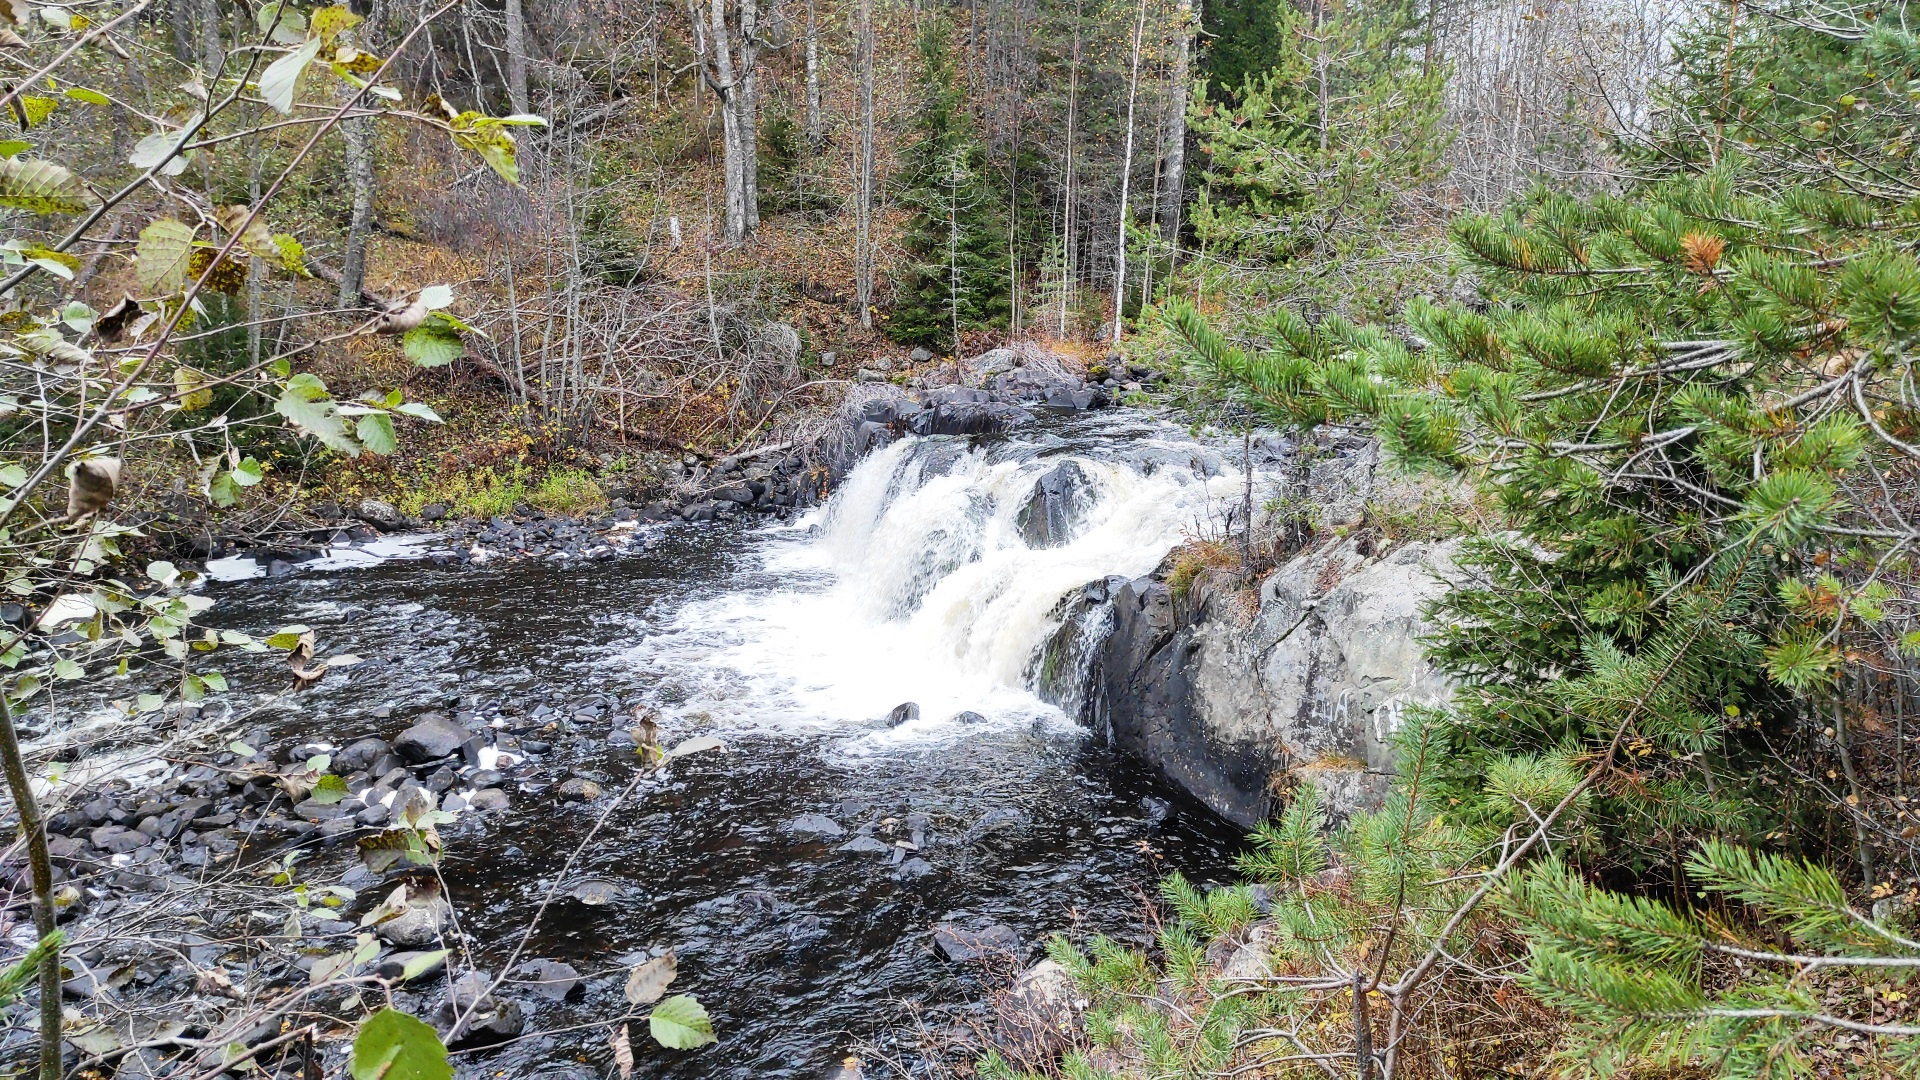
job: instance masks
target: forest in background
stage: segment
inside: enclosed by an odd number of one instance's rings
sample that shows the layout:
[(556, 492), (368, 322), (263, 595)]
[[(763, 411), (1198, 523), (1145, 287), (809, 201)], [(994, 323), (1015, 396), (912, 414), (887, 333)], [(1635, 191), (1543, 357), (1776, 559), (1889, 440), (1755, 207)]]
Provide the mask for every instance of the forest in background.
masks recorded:
[[(1910, 987), (1920, 834), (1905, 789), (1914, 654), (1913, 520), (1920, 428), (1910, 357), (1920, 326), (1913, 143), (1920, 128), (1920, 48), (1901, 5), (1779, 3), (1025, 2), (573, 5), (386, 2), (328, 7), (185, 0), (40, 5), (0, 4), (11, 130), (0, 152), (6, 274), (4, 580), (22, 607), (6, 642), (0, 738), (42, 944), (0, 980), (8, 998), (38, 981), (46, 1029), (62, 1025), (55, 884), (13, 716), (43, 707), (50, 687), (155, 656), (177, 663), (185, 702), (225, 689), (193, 656), (222, 647), (286, 650), (300, 679), (313, 642), (239, 640), (190, 628), (205, 605), (161, 555), (296, 534), (369, 497), (483, 517), (527, 504), (572, 513), (659, 488), (669, 467), (812, 438), (849, 382), (948, 379), (952, 360), (1010, 339), (1035, 341), (1110, 377), (1128, 360), (1181, 372), (1162, 404), (1230, 430), (1352, 428), (1374, 433), (1394, 463), (1468, 484), (1492, 524), (1463, 548), (1469, 577), (1439, 605), (1431, 656), (1460, 689), (1455, 705), (1403, 731), (1401, 779), (1384, 807), (1334, 828), (1307, 796), (1257, 835), (1246, 886), (1202, 892), (1172, 879), (1154, 948), (1060, 941), (1052, 951), (1091, 999), (1079, 1035), (949, 1067), (992, 1075), (1914, 1075), (1920, 1030)], [(1275, 498), (1264, 534), (1221, 545), (1200, 572), (1242, 588), (1317, 537), (1311, 511)], [(436, 1038), (389, 1012), (357, 1028), (370, 1056), (445, 1076)], [(656, 1038), (698, 1045), (705, 1014), (671, 998)], [(1459, 528), (1436, 520), (1369, 519), (1381, 536)], [(429, 814), (396, 831), (429, 862)], [(81, 596), (91, 614), (56, 631), (46, 614)], [(58, 1039), (45, 1040), (42, 1077), (64, 1075)], [(1226, 973), (1247, 947), (1265, 966)]]

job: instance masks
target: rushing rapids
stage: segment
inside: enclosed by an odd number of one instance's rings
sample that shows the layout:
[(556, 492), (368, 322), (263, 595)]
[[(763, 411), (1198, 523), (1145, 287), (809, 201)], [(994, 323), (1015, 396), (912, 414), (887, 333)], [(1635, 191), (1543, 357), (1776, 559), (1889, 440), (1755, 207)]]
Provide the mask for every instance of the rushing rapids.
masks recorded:
[[(1048, 670), (1044, 648), (1060, 628), (1065, 600), (1090, 582), (1149, 574), (1182, 537), (1217, 531), (1239, 497), (1242, 480), (1214, 453), (1172, 428), (1134, 414), (1067, 422), (1035, 438), (907, 438), (863, 459), (820, 511), (764, 539), (764, 568), (782, 584), (772, 589), (727, 592), (683, 605), (667, 632), (649, 638), (636, 652), (643, 667), (677, 673), (686, 696), (674, 708), (758, 726), (852, 730), (845, 747), (855, 750), (962, 736), (982, 721), (1004, 725), (1062, 720), (1058, 703), (1071, 695), (1073, 678)], [(870, 724), (904, 701), (919, 705), (917, 721), (876, 732)]]

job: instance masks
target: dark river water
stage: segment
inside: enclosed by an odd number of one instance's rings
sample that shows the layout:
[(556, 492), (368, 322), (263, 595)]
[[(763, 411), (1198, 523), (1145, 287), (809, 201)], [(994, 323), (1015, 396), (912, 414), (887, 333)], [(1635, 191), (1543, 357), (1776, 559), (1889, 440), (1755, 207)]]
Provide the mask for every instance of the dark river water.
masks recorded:
[[(1144, 574), (1215, 497), (1238, 483), (1156, 428), (1133, 431), (1069, 431), (1030, 443), (984, 447), (930, 440), (870, 457), (823, 514), (794, 525), (649, 526), (618, 558), (596, 563), (500, 562), (445, 568), (414, 557), (354, 568), (307, 567), (284, 579), (216, 583), (213, 624), (266, 632), (293, 622), (314, 628), (323, 653), (351, 652), (365, 661), (242, 723), (340, 745), (370, 734), (390, 738), (421, 712), (436, 708), (551, 749), (507, 771), (512, 807), (447, 826), (443, 871), (479, 967), (497, 972), (585, 835), (636, 771), (635, 751), (620, 737), (637, 705), (658, 710), (664, 744), (714, 733), (727, 747), (679, 759), (616, 806), (565, 878), (521, 959), (563, 960), (586, 976), (582, 993), (560, 1004), (525, 996), (538, 1037), (459, 1056), (464, 1074), (518, 1076), (608, 1074), (608, 1028), (630, 1012), (620, 992), (627, 966), (672, 946), (680, 972), (670, 992), (694, 994), (713, 1015), (719, 1044), (690, 1054), (655, 1048), (637, 1015), (631, 1033), (640, 1076), (820, 1078), (867, 1042), (910, 1062), (916, 1016), (934, 1029), (960, 1021), (994, 981), (934, 953), (931, 925), (987, 919), (1015, 928), (1033, 960), (1049, 934), (1135, 936), (1157, 879), (1176, 869), (1204, 882), (1227, 879), (1239, 833), (1076, 729), (1022, 686), (1057, 599), (1079, 583), (1113, 573)], [(1040, 552), (1018, 541), (1018, 508), (1034, 477), (1068, 455), (1093, 475), (1077, 540)], [(276, 659), (221, 655), (235, 687), (285, 682)], [(889, 844), (917, 825), (925, 842), (914, 852), (839, 852), (862, 828)], [(548, 786), (569, 775), (596, 779), (608, 794), (591, 804), (563, 803)], [(847, 832), (832, 839), (790, 827), (800, 814), (824, 815)], [(878, 719), (907, 699), (921, 705), (923, 719), (889, 730)], [(339, 848), (315, 862), (317, 879), (345, 865)], [(401, 1001), (422, 1014), (436, 1005), (437, 988)], [(601, 893), (589, 904), (571, 894), (584, 881)]]

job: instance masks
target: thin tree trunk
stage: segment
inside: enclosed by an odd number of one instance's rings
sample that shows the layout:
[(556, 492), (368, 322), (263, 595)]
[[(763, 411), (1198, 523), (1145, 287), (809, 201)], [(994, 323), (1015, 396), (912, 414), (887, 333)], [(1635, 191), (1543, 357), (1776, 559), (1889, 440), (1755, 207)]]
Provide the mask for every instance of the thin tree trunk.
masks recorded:
[(344, 120), (340, 125), (345, 149), (345, 165), (351, 192), (351, 220), (344, 247), (337, 306), (343, 309), (360, 307), (364, 277), (366, 249), (371, 220), (374, 179), (373, 142), (370, 116)]
[(168, 13), (173, 39), (173, 48), (175, 59), (184, 65), (193, 63), (196, 37), (194, 11), (196, 0), (172, 0), (168, 5)]
[(528, 79), (525, 25), (522, 0), (504, 0), (508, 93), (513, 112), (523, 114), (529, 111)]
[(1117, 231), (1116, 273), (1112, 330), (1112, 340), (1117, 346), (1122, 335), (1122, 315), (1125, 293), (1128, 201), (1134, 140), (1134, 123), (1142, 39), (1146, 10), (1145, 0), (1139, 0), (1132, 43), (1131, 69), (1120, 190), (1120, 201)]
[(1177, 262), (1184, 197), (1186, 118), (1189, 101), (1190, 58), (1192, 42), (1201, 20), (1198, 0), (1180, 0), (1177, 19), (1176, 42), (1171, 80), (1173, 87), (1165, 170), (1165, 197), (1160, 224), (1162, 234)]
[(872, 0), (858, 0), (856, 15), (856, 47), (859, 53), (860, 79), (860, 117), (857, 166), (858, 178), (856, 289), (860, 323), (863, 329), (872, 329), (872, 317), (874, 257), (872, 230), (875, 156), (874, 87), (874, 39), (872, 21)]
[(1066, 139), (1066, 163), (1062, 218), (1061, 291), (1059, 335), (1064, 340), (1068, 331), (1068, 310), (1077, 277), (1077, 263), (1074, 258), (1075, 248), (1074, 204), (1076, 173), (1076, 126), (1082, 38), (1080, 0), (1076, 0), (1075, 6)]
[(1330, 103), (1329, 82), (1329, 58), (1325, 35), (1325, 0), (1315, 0), (1313, 28), (1314, 32), (1316, 84), (1319, 136), (1319, 150), (1323, 156), (1329, 149)]
[[(53, 905), (52, 865), (41, 811), (30, 784), (12, 714), (4, 696), (0, 694), (0, 764), (19, 813), (21, 830), (27, 843), (33, 890), (32, 912), (36, 933), (43, 942), (56, 931), (56, 920)], [(64, 1074), (62, 1051), (62, 987), (60, 949), (50, 948), (39, 968), (40, 1014), (39, 1080), (61, 1080)]]
[(712, 70), (706, 74), (716, 93), (722, 120), (724, 187), (724, 237), (729, 244), (741, 243), (749, 231), (749, 213), (746, 190), (747, 176), (744, 142), (752, 135), (741, 131), (743, 89), (737, 81), (726, 18), (725, 0), (710, 0), (704, 52)]
[(740, 112), (738, 125), (742, 142), (742, 198), (745, 210), (746, 233), (751, 234), (759, 226), (757, 141), (758, 131), (757, 109), (758, 99), (758, 12), (756, 0), (739, 0), (741, 32), (738, 108)]
[(809, 147), (817, 152), (824, 146), (824, 121), (821, 98), (821, 85), (816, 14), (814, 0), (809, 0), (807, 7), (807, 16), (805, 40), (806, 104), (806, 127)]
[(202, 63), (206, 78), (211, 80), (221, 68), (224, 54), (218, 0), (199, 0), (199, 43)]

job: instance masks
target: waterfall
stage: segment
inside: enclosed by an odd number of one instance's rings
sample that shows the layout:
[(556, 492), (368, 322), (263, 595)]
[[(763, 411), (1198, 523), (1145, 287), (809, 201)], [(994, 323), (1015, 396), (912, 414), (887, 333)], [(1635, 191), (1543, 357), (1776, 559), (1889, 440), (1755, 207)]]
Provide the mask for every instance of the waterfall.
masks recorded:
[[(873, 747), (957, 735), (967, 724), (1060, 722), (1075, 679), (1042, 663), (1043, 648), (1086, 605), (1072, 603), (1092, 581), (1149, 574), (1184, 536), (1215, 530), (1239, 495), (1242, 480), (1215, 453), (1169, 426), (1125, 415), (1019, 438), (907, 438), (875, 451), (857, 465), (823, 506), (793, 525), (768, 531), (750, 584), (686, 604), (638, 649), (642, 666), (676, 672), (675, 709), (683, 715), (702, 713), (719, 725), (805, 727), (857, 725), (859, 746)], [(920, 719), (891, 730), (873, 730), (876, 721), (907, 700), (920, 705)], [(1068, 649), (1064, 663), (1081, 664), (1085, 653)]]

